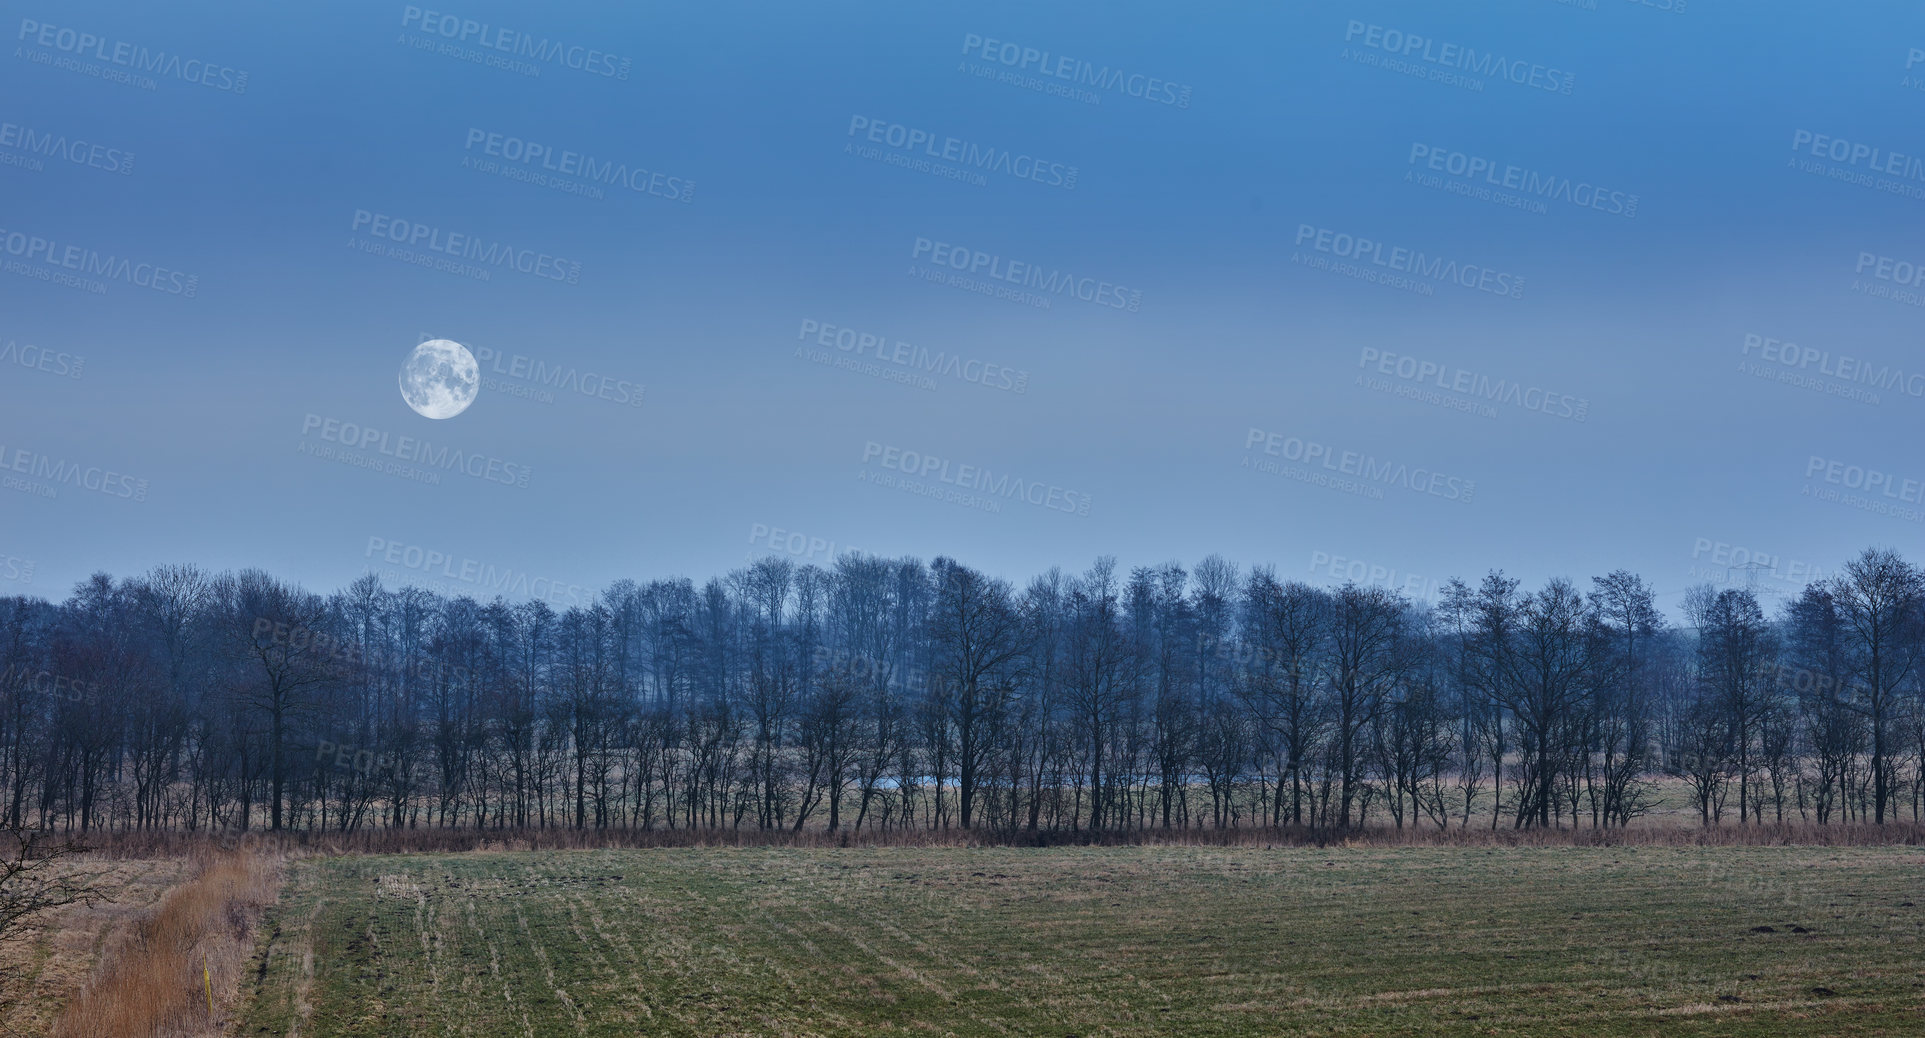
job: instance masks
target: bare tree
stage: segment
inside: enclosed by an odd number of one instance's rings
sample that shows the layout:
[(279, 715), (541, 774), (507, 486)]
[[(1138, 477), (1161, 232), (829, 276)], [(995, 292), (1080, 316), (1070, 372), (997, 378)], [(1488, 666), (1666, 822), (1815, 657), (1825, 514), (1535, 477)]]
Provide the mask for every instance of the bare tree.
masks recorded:
[(1347, 584), (1334, 593), (1329, 613), (1328, 672), (1332, 695), (1332, 718), (1340, 789), (1337, 827), (1349, 828), (1362, 777), (1365, 730), (1375, 721), (1387, 697), (1416, 662), (1407, 638), (1407, 601), (1383, 588)]
[(1245, 588), (1245, 624), (1247, 636), (1244, 655), (1244, 692), (1264, 724), (1271, 730), (1283, 754), (1283, 770), (1290, 778), (1290, 822), (1299, 826), (1305, 823), (1306, 771), (1325, 728), (1325, 652), (1329, 629), (1330, 602), (1323, 593), (1301, 582), (1278, 583), (1268, 570), (1253, 571)]
[(17, 936), (35, 915), (74, 904), (89, 904), (106, 898), (95, 883), (96, 876), (75, 868), (71, 859), (87, 851), (86, 846), (70, 835), (26, 828), (16, 824), (0, 825), (0, 943)]
[(938, 558), (933, 566), (934, 592), (930, 631), (934, 650), (932, 684), (944, 689), (949, 719), (956, 735), (959, 821), (963, 828), (971, 827), (978, 786), (993, 745), (987, 737), (1001, 720), (1014, 692), (1026, 644), (1024, 623), (1008, 586), (949, 559)]
[(1667, 624), (1655, 604), (1655, 595), (1642, 579), (1622, 569), (1593, 580), (1592, 602), (1605, 640), (1609, 679), (1598, 683), (1594, 692), (1595, 751), (1598, 756), (1598, 797), (1594, 804), (1594, 824), (1623, 826), (1648, 811), (1652, 801), (1652, 785), (1643, 778), (1651, 769), (1654, 734), (1652, 728), (1652, 701), (1655, 695), (1654, 651)]
[(1909, 683), (1917, 681), (1925, 651), (1925, 575), (1892, 550), (1867, 549), (1830, 583), (1831, 595), (1847, 636), (1845, 660), (1850, 683), (1843, 691), (1844, 701), (1865, 718), (1870, 730), (1873, 822), (1884, 823), (1893, 792), (1892, 759), (1896, 723), (1905, 704), (1904, 695)]
[(1775, 691), (1772, 669), (1776, 654), (1775, 639), (1754, 596), (1748, 589), (1727, 589), (1719, 593), (1705, 614), (1699, 642), (1702, 679), (1730, 729), (1728, 743), (1739, 786), (1740, 824), (1748, 821), (1750, 781), (1765, 720), (1772, 710), (1772, 696)]
[(1559, 741), (1573, 713), (1586, 699), (1599, 675), (1601, 644), (1582, 596), (1570, 582), (1555, 578), (1537, 593), (1521, 597), (1515, 604), (1492, 602), (1492, 621), (1505, 624), (1490, 631), (1482, 649), (1493, 694), (1518, 722), (1522, 758), (1516, 825), (1552, 826), (1557, 782), (1564, 757)]
[(291, 728), (305, 712), (315, 691), (336, 678), (343, 660), (353, 659), (356, 649), (331, 634), (327, 606), (318, 596), (281, 582), (258, 570), (248, 570), (225, 582), (220, 593), (225, 602), (231, 654), (252, 665), (236, 691), (241, 701), (267, 719), (270, 828), (279, 831), (283, 826), (283, 808), (288, 776), (288, 738)]

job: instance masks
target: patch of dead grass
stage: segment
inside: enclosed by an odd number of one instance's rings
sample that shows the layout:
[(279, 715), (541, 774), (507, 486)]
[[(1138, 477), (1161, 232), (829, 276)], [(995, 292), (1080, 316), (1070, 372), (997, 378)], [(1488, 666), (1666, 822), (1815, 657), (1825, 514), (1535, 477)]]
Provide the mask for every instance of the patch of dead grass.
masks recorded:
[(35, 919), (17, 939), (0, 943), (0, 1035), (44, 1035), (50, 1032), (62, 1006), (77, 997), (91, 979), (103, 955), (118, 944), (171, 888), (192, 870), (188, 860), (177, 858), (103, 860), (89, 855), (62, 862), (60, 868), (90, 875), (104, 900), (68, 906)]
[(253, 944), (253, 923), (278, 891), (283, 859), (252, 853), (227, 853), (200, 859), (191, 877), (171, 888), (101, 956), (90, 982), (61, 1014), (51, 1032), (54, 1038), (189, 1038), (222, 1034)]

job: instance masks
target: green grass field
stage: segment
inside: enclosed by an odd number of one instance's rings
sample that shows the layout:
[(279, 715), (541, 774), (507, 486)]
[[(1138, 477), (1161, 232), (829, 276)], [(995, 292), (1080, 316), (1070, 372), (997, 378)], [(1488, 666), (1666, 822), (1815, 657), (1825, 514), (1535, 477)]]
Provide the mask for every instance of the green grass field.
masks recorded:
[(1718, 1034), (1913, 1035), (1925, 1032), (1925, 854), (1914, 848), (1161, 849), (645, 850), (353, 857), (299, 862), (262, 932), (264, 956), (240, 1034), (311, 1036), (828, 1035)]

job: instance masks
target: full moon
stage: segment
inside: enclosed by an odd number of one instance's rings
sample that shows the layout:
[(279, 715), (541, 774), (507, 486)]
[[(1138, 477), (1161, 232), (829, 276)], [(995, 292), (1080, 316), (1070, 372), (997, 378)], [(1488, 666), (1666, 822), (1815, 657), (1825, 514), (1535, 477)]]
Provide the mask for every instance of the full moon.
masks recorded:
[(406, 403), (415, 411), (425, 417), (438, 420), (452, 418), (466, 409), (475, 399), (479, 384), (477, 363), (471, 353), (459, 343), (443, 339), (425, 341), (415, 347), (402, 365), (399, 376), (399, 388)]

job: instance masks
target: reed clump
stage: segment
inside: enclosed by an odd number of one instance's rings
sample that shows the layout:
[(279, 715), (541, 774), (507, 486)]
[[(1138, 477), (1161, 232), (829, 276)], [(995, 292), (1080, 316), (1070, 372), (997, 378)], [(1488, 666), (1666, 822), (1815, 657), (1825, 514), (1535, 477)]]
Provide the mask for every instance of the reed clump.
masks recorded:
[(169, 892), (144, 921), (103, 958), (91, 984), (62, 1014), (53, 1031), (54, 1038), (178, 1038), (220, 1034), (253, 948), (253, 924), (276, 895), (285, 855), (274, 851), (224, 849), (205, 844), (193, 851), (199, 867), (195, 875)]

